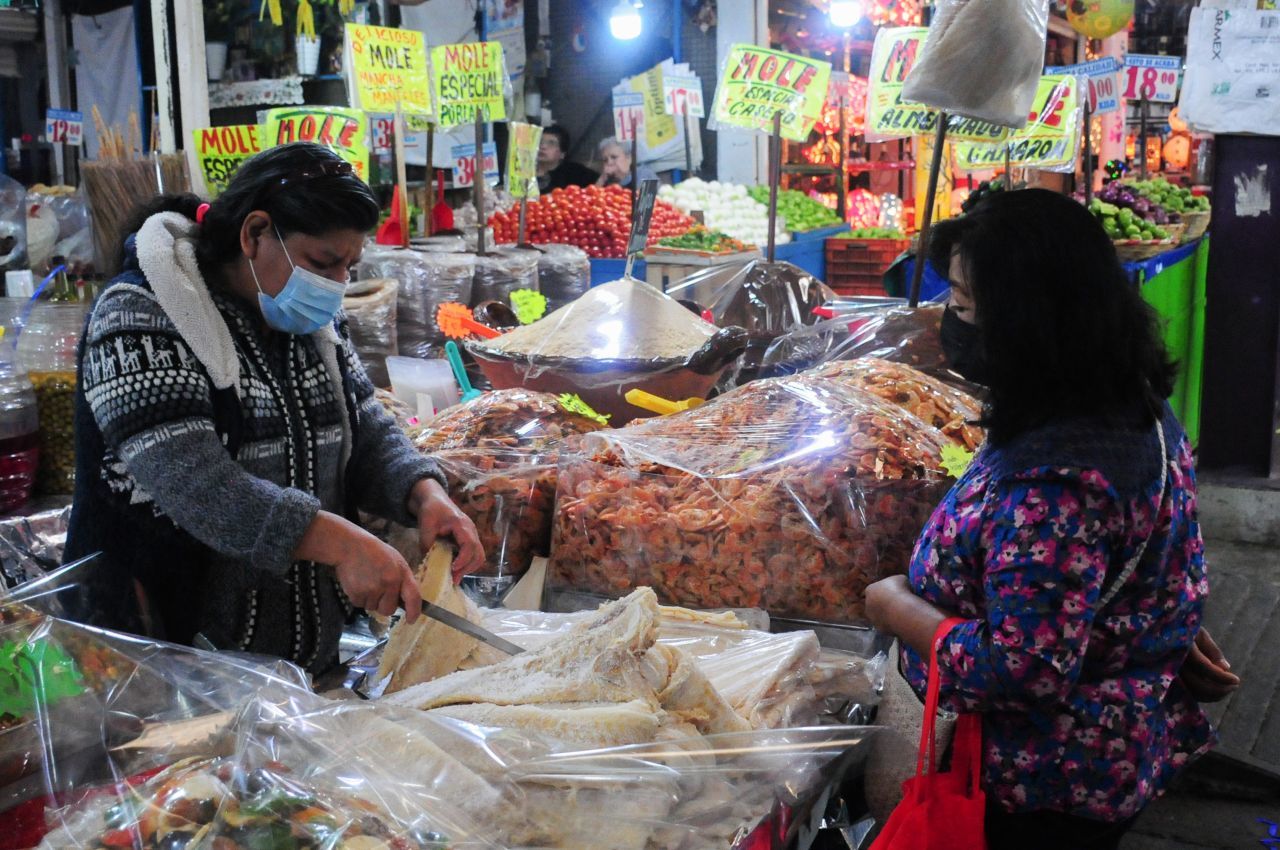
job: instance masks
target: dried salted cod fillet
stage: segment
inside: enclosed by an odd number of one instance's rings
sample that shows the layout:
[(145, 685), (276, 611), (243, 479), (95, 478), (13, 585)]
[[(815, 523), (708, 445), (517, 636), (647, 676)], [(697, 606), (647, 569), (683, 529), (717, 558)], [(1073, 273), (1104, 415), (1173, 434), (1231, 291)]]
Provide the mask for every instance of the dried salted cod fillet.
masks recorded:
[[(475, 651), (480, 642), (438, 621), (422, 615), (413, 624), (401, 619), (392, 629), (377, 674), (379, 680), (391, 677), (383, 693), (391, 694), (417, 684), (428, 682), (453, 672)], [(452, 583), (452, 552), (447, 546), (436, 544), (428, 554), (420, 568), (419, 588), (423, 599), (461, 616), (474, 623), (480, 623), (482, 619), (478, 608)]]
[(477, 725), (519, 729), (532, 732), (578, 748), (591, 749), (648, 743), (654, 740), (662, 719), (651, 703), (642, 699), (624, 703), (585, 703), (503, 706), (484, 703), (441, 707), (428, 712), (434, 716), (446, 716)]
[(653, 689), (644, 677), (641, 660), (656, 638), (657, 610), (656, 596), (650, 588), (639, 588), (627, 597), (602, 607), (595, 615), (566, 634), (542, 646), (487, 667), (459, 672), (405, 690), (385, 698), (391, 704), (422, 709), (469, 703), (508, 705), (584, 702), (624, 702), (654, 699)]
[(743, 717), (739, 716), (714, 687), (690, 657), (675, 647), (659, 645), (654, 648), (668, 656), (670, 672), (666, 685), (658, 693), (659, 701), (664, 710), (681, 720), (692, 724), (703, 734), (749, 731), (752, 727)]

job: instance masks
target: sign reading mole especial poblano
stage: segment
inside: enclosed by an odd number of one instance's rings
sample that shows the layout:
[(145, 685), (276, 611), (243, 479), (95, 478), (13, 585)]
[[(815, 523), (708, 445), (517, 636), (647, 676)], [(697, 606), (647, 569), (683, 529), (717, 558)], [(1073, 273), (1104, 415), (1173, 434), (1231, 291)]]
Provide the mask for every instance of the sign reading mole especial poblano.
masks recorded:
[(431, 50), (431, 75), (437, 114), (437, 124), (444, 129), (474, 122), (477, 114), (486, 122), (506, 120), (505, 101), (506, 73), (501, 43), (496, 42), (474, 42), (438, 46)]
[(719, 123), (770, 132), (775, 115), (781, 115), (780, 133), (783, 137), (795, 141), (805, 141), (820, 115), (826, 98), (832, 67), (827, 62), (747, 44), (737, 44), (731, 49), (716, 94), (714, 115)]

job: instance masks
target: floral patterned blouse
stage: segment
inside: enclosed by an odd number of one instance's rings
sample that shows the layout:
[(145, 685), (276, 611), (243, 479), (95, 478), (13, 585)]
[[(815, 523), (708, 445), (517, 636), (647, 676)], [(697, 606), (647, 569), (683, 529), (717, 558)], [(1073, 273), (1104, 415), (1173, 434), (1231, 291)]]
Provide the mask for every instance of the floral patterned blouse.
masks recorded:
[[(951, 630), (940, 646), (942, 706), (958, 711), (984, 714), (985, 786), (988, 799), (1010, 812), (1052, 810), (1109, 822), (1130, 819), (1155, 797), (1190, 758), (1208, 749), (1213, 733), (1203, 712), (1176, 677), (1198, 631), (1208, 588), (1197, 516), (1193, 458), (1185, 435), (1169, 410), (1163, 422), (1168, 448), (1168, 481), (1161, 490), (1159, 467), (1161, 452), (1154, 427), (1145, 434), (1079, 421), (1041, 429), (998, 449), (985, 447), (934, 513), (916, 547), (908, 576), (915, 594), (970, 621)], [(919, 695), (924, 692), (928, 668), (917, 653), (904, 647), (901, 668)], [(1097, 605), (1148, 537), (1148, 544), (1135, 570), (1100, 612)]]

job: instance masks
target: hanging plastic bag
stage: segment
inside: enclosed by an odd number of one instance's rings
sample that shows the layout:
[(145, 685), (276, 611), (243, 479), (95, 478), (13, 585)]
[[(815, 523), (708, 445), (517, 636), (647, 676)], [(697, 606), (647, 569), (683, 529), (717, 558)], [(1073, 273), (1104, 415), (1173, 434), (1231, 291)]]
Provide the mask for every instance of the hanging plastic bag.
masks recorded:
[(1002, 126), (1019, 128), (1026, 124), (1043, 66), (1049, 13), (1049, 0), (941, 0), (935, 8), (935, 14), (920, 58), (908, 74), (902, 93), (903, 100), (924, 104), (960, 116), (985, 120)]

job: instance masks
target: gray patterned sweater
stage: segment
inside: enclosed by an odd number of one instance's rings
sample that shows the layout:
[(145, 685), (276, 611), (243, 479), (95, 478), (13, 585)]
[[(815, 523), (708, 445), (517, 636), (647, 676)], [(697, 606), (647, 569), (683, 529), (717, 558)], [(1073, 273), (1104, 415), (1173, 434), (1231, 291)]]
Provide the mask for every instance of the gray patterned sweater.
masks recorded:
[(95, 304), (82, 341), (77, 424), (77, 491), (67, 546), (68, 559), (100, 550), (104, 562), (94, 567), (102, 582), (116, 585), (91, 603), (92, 619), (103, 625), (140, 631), (139, 623), (126, 614), (121, 585), (137, 580), (161, 620), (149, 630), (185, 643), (198, 631), (219, 647), (284, 657), (317, 673), (334, 663), (342, 624), (353, 614), (329, 567), (293, 562), (291, 554), (320, 509), (350, 516), (356, 508), (413, 526), (406, 504), (413, 485), (426, 477), (441, 477), (437, 466), (415, 450), (378, 403), (341, 322), (305, 338), (266, 330), (253, 306), (206, 287), (195, 267), (191, 223), (175, 213), (150, 218), (136, 237), (136, 259)]

